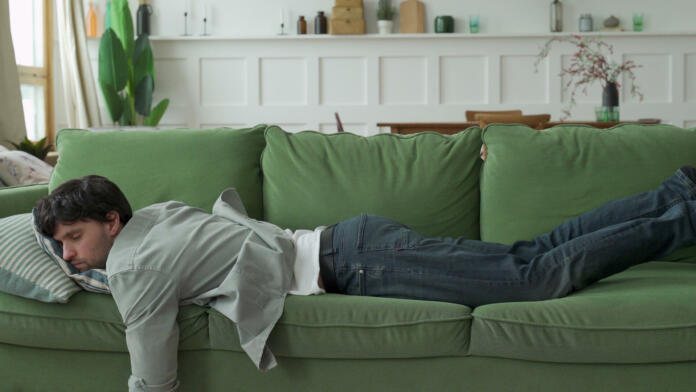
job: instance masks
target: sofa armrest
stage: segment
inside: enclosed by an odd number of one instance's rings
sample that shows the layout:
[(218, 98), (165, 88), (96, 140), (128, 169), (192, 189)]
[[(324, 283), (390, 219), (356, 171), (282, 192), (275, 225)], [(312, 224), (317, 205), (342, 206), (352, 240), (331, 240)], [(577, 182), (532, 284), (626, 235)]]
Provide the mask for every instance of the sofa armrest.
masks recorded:
[(40, 184), (20, 186), (0, 188), (0, 218), (22, 213), (30, 212), (37, 201), (48, 194), (48, 183)]

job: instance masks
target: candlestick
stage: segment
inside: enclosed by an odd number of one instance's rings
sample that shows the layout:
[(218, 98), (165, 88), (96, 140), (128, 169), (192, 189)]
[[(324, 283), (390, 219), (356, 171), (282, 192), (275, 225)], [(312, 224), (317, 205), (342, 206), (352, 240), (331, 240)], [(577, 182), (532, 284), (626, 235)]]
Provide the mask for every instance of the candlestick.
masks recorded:
[(190, 0), (184, 0), (184, 36), (188, 36), (189, 35), (188, 30), (188, 19), (190, 12)]
[(285, 22), (285, 10), (286, 9), (282, 8), (280, 10), (280, 24), (281, 30), (279, 35), (285, 35), (284, 27), (285, 25), (284, 20)]
[(207, 28), (208, 16), (209, 18), (210, 12), (210, 5), (206, 2), (203, 6), (203, 33), (200, 35), (206, 36), (208, 35)]

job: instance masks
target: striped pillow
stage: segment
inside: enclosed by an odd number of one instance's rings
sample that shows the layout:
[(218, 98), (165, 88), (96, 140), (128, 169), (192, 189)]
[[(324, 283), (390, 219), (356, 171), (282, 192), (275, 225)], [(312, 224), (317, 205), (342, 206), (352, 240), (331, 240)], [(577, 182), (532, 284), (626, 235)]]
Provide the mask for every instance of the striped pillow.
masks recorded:
[(57, 302), (64, 303), (80, 289), (52, 260), (44, 251), (36, 240), (32, 226), (32, 213), (26, 213), (0, 219), (0, 291), (45, 302)]
[(87, 291), (105, 294), (110, 294), (110, 290), (108, 284), (108, 278), (105, 269), (91, 269), (81, 272), (62, 258), (63, 251), (62, 245), (51, 237), (44, 236), (38, 228), (36, 207), (32, 211), (33, 218), (32, 227), (36, 239), (41, 247), (56, 265), (72, 280), (81, 287)]

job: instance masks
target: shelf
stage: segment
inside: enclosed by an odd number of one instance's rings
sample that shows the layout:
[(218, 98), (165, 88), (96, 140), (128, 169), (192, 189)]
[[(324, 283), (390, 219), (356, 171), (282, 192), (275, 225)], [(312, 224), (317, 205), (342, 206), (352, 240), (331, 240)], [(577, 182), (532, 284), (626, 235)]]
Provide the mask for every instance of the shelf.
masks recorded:
[(696, 36), (696, 31), (635, 32), (631, 31), (623, 32), (599, 32), (581, 33), (577, 32), (551, 33), (532, 33), (512, 34), (508, 33), (502, 34), (498, 33), (494, 34), (481, 33), (477, 34), (465, 33), (452, 33), (438, 34), (434, 33), (418, 34), (384, 34), (340, 35), (317, 35), (313, 34), (303, 35), (290, 34), (286, 35), (260, 35), (238, 36), (201, 36), (197, 35), (189, 36), (153, 36), (149, 38), (154, 41), (209, 41), (232, 40), (348, 40), (389, 40), (412, 39), (503, 39), (530, 38), (548, 38), (573, 34), (584, 36), (621, 37), (657, 37), (680, 36)]

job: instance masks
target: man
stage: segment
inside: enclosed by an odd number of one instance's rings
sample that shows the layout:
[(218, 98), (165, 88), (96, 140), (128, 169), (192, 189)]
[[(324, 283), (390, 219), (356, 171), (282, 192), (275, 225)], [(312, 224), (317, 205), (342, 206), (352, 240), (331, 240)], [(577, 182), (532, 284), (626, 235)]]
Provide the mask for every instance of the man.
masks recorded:
[(443, 301), (475, 306), (496, 302), (541, 300), (561, 297), (626, 268), (667, 254), (679, 248), (696, 243), (696, 168), (682, 167), (655, 190), (610, 202), (562, 224), (546, 235), (508, 245), (457, 238), (427, 238), (390, 219), (365, 214), (313, 231), (286, 232), (272, 224), (249, 219), (234, 189), (224, 191), (213, 207), (213, 215), (176, 201), (155, 204), (132, 213), (129, 204), (117, 186), (102, 176), (89, 176), (66, 182), (36, 204), (41, 232), (62, 243), (64, 258), (79, 269), (106, 268), (111, 292), (127, 327), (126, 335), (133, 373), (128, 382), (132, 391), (169, 391), (177, 389), (176, 360), (178, 337), (176, 318), (179, 304), (211, 305), (236, 323), (242, 347), (261, 370), (275, 366), (275, 360), (265, 344), (272, 327), (280, 316), (286, 294), (316, 294), (326, 292)]

